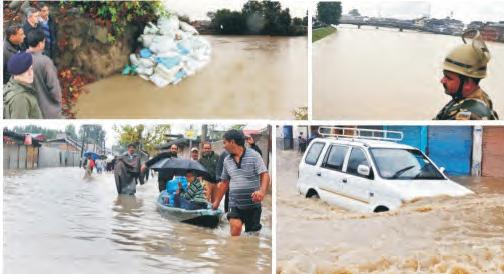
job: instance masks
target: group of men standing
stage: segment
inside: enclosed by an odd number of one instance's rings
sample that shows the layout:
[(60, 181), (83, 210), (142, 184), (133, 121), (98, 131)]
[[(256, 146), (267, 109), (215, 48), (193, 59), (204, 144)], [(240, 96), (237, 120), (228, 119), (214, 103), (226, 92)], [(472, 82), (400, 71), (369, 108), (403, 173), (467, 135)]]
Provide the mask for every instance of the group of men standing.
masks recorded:
[(53, 62), (56, 50), (56, 31), (54, 22), (49, 13), (49, 7), (47, 3), (42, 3), (40, 10), (29, 6), (29, 1), (25, 1), (21, 7), (26, 17), (23, 24), (12, 24), (6, 28), (3, 52), (4, 115), (5, 119), (56, 119), (61, 118), (61, 88), (58, 78), (57, 70)]
[[(217, 209), (223, 197), (226, 196), (225, 207), (230, 225), (230, 233), (234, 236), (240, 236), (243, 224), (246, 232), (259, 231), (262, 227), (260, 222), (261, 212), (261, 203), (265, 196), (270, 183), (270, 177), (261, 155), (261, 151), (251, 136), (245, 136), (241, 130), (229, 130), (223, 136), (224, 152), (220, 155), (213, 151), (211, 143), (205, 141), (202, 146), (201, 158), (197, 149), (191, 149), (191, 159), (199, 161), (207, 170), (209, 175), (205, 183), (207, 190), (207, 198), (213, 209)], [(131, 171), (124, 172), (118, 178), (116, 174), (116, 183), (119, 182), (117, 191), (121, 194), (123, 184), (130, 194), (135, 194), (127, 185), (133, 185), (134, 176), (126, 179), (124, 174), (145, 173), (154, 164), (162, 159), (177, 157), (178, 149), (177, 144), (172, 144), (168, 151), (160, 153), (137, 168), (140, 163), (140, 157), (133, 152), (136, 148), (132, 143), (128, 148), (128, 153), (123, 157), (116, 158), (119, 162), (124, 158), (125, 167), (130, 167)], [(158, 174), (158, 184), (160, 192), (166, 189), (166, 183), (173, 178), (174, 174), (168, 171), (161, 170)], [(115, 174), (121, 173), (116, 161)], [(249, 147), (244, 146), (247, 141)], [(130, 180), (130, 184), (123, 183)]]

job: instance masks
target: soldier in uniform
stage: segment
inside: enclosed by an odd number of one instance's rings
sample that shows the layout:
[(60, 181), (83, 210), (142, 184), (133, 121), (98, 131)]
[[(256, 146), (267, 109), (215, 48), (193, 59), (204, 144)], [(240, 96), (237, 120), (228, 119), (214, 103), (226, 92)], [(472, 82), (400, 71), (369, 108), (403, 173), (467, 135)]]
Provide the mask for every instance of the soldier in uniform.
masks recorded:
[[(490, 53), (478, 31), (473, 30), (463, 33), (462, 38), (464, 44), (453, 49), (444, 60), (443, 69), (444, 76), (441, 80), (446, 94), (451, 96), (452, 100), (444, 106), (434, 119), (437, 120), (498, 120), (498, 115), (493, 109), (492, 102), (487, 94), (483, 91), (479, 85), (480, 80), (486, 77), (487, 65), (490, 59)], [(472, 44), (467, 44), (465, 37), (474, 34)]]

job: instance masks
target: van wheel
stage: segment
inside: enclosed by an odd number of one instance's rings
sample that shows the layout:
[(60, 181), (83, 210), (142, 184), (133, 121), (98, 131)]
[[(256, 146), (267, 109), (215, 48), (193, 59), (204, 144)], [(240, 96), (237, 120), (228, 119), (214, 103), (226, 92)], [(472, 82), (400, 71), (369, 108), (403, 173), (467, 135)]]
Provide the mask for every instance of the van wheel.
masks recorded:
[(387, 207), (383, 206), (379, 206), (375, 208), (374, 212), (376, 213), (389, 211), (389, 209)]
[(319, 196), (318, 193), (313, 189), (309, 189), (309, 190), (306, 195), (306, 198), (317, 198), (318, 200)]

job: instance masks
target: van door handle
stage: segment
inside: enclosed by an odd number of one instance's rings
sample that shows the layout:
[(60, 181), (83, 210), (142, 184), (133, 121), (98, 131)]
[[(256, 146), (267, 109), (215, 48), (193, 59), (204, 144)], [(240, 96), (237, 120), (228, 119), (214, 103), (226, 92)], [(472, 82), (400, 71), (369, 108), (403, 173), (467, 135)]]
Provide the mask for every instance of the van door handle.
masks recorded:
[(343, 183), (347, 183), (347, 179), (345, 178), (343, 179), (342, 180)]
[(317, 172), (316, 174), (317, 176), (321, 176), (321, 172)]

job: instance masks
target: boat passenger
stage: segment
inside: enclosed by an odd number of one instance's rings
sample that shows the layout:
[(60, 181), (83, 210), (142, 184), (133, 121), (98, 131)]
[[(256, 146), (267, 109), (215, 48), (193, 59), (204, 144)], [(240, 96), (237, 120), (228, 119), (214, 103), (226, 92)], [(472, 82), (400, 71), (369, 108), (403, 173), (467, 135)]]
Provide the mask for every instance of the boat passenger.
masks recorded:
[(190, 210), (200, 209), (204, 209), (208, 208), (208, 204), (204, 192), (204, 188), (199, 179), (195, 175), (191, 170), (186, 173), (186, 178), (188, 182), (187, 190), (183, 188), (181, 183), (179, 181), (179, 188), (176, 192), (175, 199), (174, 197), (175, 206), (178, 207)]

